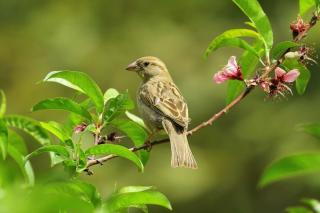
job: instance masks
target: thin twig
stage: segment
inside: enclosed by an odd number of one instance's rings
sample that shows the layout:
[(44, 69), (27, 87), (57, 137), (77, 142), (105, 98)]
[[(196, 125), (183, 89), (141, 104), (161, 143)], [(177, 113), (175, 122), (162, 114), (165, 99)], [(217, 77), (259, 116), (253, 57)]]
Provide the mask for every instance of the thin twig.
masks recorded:
[[(213, 125), (211, 124), (218, 119), (236, 105), (244, 99), (257, 85), (249, 85), (239, 96), (217, 113), (215, 114), (206, 121), (201, 123), (192, 129), (187, 132), (188, 137), (203, 128), (209, 125)], [(283, 62), (285, 58), (285, 54), (291, 50), (289, 47), (279, 58), (278, 60), (264, 70), (266, 71), (261, 75), (260, 80), (266, 77), (273, 71)], [(306, 30), (301, 33), (293, 39), (296, 43), (297, 42), (303, 39), (314, 25), (320, 20), (318, 14), (314, 14), (309, 23), (309, 25)], [(153, 141), (154, 142), (137, 147), (133, 147), (128, 150), (135, 152), (141, 150), (145, 150), (156, 145), (166, 143), (170, 141), (169, 138), (165, 138), (165, 139)], [(117, 157), (119, 157), (115, 155), (109, 155), (96, 159), (89, 160), (87, 163), (86, 170), (89, 171), (88, 168), (94, 165), (98, 164), (102, 164), (102, 163)]]

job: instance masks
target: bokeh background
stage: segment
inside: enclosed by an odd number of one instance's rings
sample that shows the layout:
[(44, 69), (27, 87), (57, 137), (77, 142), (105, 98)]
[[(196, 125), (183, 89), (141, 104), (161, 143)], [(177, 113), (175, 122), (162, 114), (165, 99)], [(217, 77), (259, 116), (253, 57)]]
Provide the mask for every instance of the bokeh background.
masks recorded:
[[(0, 88), (4, 90), (8, 99), (8, 113), (28, 115), (40, 120), (53, 120), (64, 121), (64, 113), (46, 112), (29, 113), (31, 106), (44, 98), (68, 95), (70, 98), (74, 95), (73, 91), (55, 84), (36, 84), (50, 71), (63, 69), (84, 71), (93, 77), (104, 90), (112, 87), (122, 91), (128, 90), (133, 98), (140, 80), (137, 76), (124, 70), (127, 64), (140, 56), (151, 55), (160, 57), (167, 65), (188, 103), (192, 120), (191, 127), (206, 119), (225, 105), (226, 85), (217, 85), (212, 82), (212, 75), (226, 63), (229, 55), (241, 55), (241, 50), (228, 48), (220, 49), (205, 61), (202, 54), (212, 38), (227, 29), (245, 27), (246, 18), (236, 6), (230, 1), (194, 0), (158, 1), (136, 0), (55, 1), (51, 0), (0, 0)], [(319, 110), (320, 99), (319, 66), (312, 66), (312, 80), (304, 96), (296, 95), (280, 101), (265, 100), (264, 94), (256, 90), (244, 101), (211, 126), (202, 130), (190, 138), (190, 143), (199, 165), (199, 170), (170, 169), (170, 152), (168, 144), (155, 147), (152, 151), (151, 159), (143, 174), (139, 173), (133, 165), (124, 160), (118, 159), (101, 166), (94, 167), (94, 176), (84, 176), (80, 177), (97, 186), (99, 191), (106, 197), (116, 186), (134, 185), (154, 185), (171, 200), (175, 212), (259, 213), (282, 212), (288, 206), (297, 204), (302, 197), (320, 198), (320, 174), (314, 174), (307, 177), (300, 177), (274, 184), (262, 189), (257, 188), (258, 181), (265, 167), (276, 159), (289, 154), (318, 150), (320, 145), (316, 140), (296, 130), (296, 124), (320, 121)], [(298, 1), (286, 0), (259, 0), (269, 17), (274, 29), (275, 42), (291, 38), (288, 24), (298, 15)], [(37, 181), (41, 181), (63, 175), (62, 168), (50, 169), (47, 155), (33, 159)], [(311, 31), (307, 41), (319, 50), (320, 26)], [(153, 207), (150, 212), (165, 212), (165, 209)], [(30, 151), (38, 146), (30, 139)]]

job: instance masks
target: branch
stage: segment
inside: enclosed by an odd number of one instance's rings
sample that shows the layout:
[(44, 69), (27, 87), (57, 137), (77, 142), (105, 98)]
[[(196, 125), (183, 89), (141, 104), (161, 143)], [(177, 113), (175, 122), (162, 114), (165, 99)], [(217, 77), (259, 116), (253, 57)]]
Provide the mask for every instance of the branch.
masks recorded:
[[(253, 91), (257, 85), (249, 85), (239, 96), (226, 106), (207, 120), (207, 121), (201, 123), (192, 129), (187, 132), (188, 137), (203, 128), (210, 125), (226, 113), (232, 108), (243, 100), (247, 95)], [(289, 47), (279, 58), (278, 60), (268, 67), (266, 67), (265, 71), (260, 77), (261, 80), (266, 77), (273, 71), (283, 62), (285, 58), (285, 54), (291, 50)], [(301, 33), (294, 38), (293, 41), (297, 42), (305, 38), (307, 34), (310, 30), (319, 20), (319, 15), (315, 13), (309, 22), (308, 27)], [(144, 145), (137, 147), (133, 147), (128, 150), (135, 152), (141, 150), (146, 150), (153, 146), (165, 143), (170, 142), (169, 138), (165, 138), (165, 139), (153, 141), (154, 142), (144, 144)], [(89, 167), (98, 164), (102, 164), (102, 163), (117, 157), (119, 157), (115, 155), (109, 155), (96, 159), (89, 160), (87, 163), (86, 170), (84, 170), (90, 174)]]

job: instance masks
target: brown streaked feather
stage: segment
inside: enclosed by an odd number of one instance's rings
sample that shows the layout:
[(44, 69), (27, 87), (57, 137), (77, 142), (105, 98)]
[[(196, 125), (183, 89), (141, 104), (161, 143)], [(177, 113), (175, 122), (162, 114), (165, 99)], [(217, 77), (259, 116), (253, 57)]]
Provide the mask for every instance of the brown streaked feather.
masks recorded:
[(188, 111), (187, 105), (183, 97), (178, 89), (175, 84), (170, 81), (166, 81), (157, 79), (153, 79), (144, 84), (140, 89), (140, 95), (141, 99), (144, 103), (157, 111), (177, 124), (187, 130), (188, 122), (189, 122)]

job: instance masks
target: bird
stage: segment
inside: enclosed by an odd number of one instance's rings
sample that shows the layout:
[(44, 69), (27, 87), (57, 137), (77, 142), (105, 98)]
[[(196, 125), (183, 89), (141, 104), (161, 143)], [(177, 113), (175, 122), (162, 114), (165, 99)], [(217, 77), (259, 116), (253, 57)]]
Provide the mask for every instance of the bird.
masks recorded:
[(164, 62), (158, 58), (153, 56), (145, 56), (138, 59), (128, 65), (126, 70), (136, 72), (142, 80), (142, 82), (137, 92), (137, 105), (141, 116), (145, 123), (151, 130), (151, 136), (156, 135), (160, 130), (165, 130), (169, 138), (171, 146), (171, 165), (173, 168), (180, 167), (195, 169), (197, 168), (197, 163), (189, 146), (187, 138), (187, 133), (189, 121), (188, 107), (185, 100), (178, 88), (173, 81), (171, 76)]

